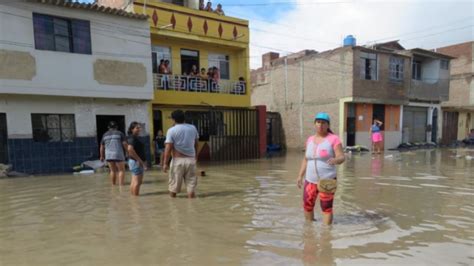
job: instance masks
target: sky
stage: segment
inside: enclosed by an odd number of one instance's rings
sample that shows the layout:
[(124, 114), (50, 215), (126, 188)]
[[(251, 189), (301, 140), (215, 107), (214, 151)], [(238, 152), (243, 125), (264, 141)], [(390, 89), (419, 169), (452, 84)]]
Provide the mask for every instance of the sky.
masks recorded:
[(378, 0), (367, 1), (363, 0), (212, 0), (214, 6), (221, 2), (227, 15), (246, 19), (250, 21), (251, 37), (251, 68), (257, 68), (261, 66), (261, 54), (271, 51), (278, 52), (283, 55), (306, 49), (311, 49), (319, 52), (340, 47), (345, 36), (350, 34), (356, 37), (358, 46), (394, 40), (399, 40), (405, 48), (421, 48), (430, 49), (473, 40), (474, 36), (474, 0), (469, 1), (443, 0), (400, 0), (396, 1)]

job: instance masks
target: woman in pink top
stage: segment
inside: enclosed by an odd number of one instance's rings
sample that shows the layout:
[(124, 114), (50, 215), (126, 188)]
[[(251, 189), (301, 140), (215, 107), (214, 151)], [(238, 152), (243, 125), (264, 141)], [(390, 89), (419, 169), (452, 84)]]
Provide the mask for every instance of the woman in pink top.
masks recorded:
[(333, 201), (335, 191), (329, 192), (323, 190), (324, 187), (317, 188), (323, 183), (332, 183), (335, 187), (337, 175), (336, 165), (342, 164), (345, 160), (345, 156), (343, 152), (342, 145), (338, 137), (329, 129), (330, 121), (330, 116), (326, 113), (318, 113), (315, 118), (315, 123), (316, 133), (307, 140), (306, 145), (306, 152), (300, 168), (297, 184), (299, 188), (304, 186), (303, 201), (305, 217), (307, 221), (314, 221), (314, 210), (316, 199), (320, 194), (320, 204), (323, 214), (323, 220), (324, 224), (328, 225), (332, 224), (333, 216)]

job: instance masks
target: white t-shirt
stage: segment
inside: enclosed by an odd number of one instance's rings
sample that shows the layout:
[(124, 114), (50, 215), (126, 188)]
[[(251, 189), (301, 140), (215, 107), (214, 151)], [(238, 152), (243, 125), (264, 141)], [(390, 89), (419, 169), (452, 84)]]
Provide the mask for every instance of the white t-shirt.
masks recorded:
[(186, 156), (191, 157), (195, 157), (196, 155), (195, 144), (197, 140), (198, 142), (199, 136), (198, 131), (194, 125), (183, 123), (185, 124), (177, 124), (168, 130), (166, 135), (166, 139), (165, 144), (173, 144), (175, 150)]

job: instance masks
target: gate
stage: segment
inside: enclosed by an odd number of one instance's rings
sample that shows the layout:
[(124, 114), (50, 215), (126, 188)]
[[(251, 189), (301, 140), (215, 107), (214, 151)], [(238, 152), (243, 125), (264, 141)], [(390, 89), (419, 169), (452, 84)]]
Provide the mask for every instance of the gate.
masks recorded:
[(451, 144), (457, 141), (458, 131), (459, 112), (450, 112), (446, 111), (444, 112), (443, 113), (443, 119), (442, 140), (443, 144)]
[(267, 141), (267, 147), (271, 149), (277, 149), (279, 150), (284, 148), (283, 130), (282, 121), (281, 117), (279, 113), (269, 112), (267, 112), (267, 119), (266, 124), (267, 133), (266, 131)]
[(7, 133), (7, 127), (6, 114), (2, 113), (0, 113), (0, 163), (4, 164), (8, 162), (7, 138), (8, 136)]
[(258, 114), (256, 110), (250, 109), (212, 109), (204, 111), (188, 111), (185, 113), (187, 122), (196, 126), (199, 133), (201, 142), (205, 142), (209, 149), (210, 160), (215, 161), (221, 161), (250, 159), (259, 158)]

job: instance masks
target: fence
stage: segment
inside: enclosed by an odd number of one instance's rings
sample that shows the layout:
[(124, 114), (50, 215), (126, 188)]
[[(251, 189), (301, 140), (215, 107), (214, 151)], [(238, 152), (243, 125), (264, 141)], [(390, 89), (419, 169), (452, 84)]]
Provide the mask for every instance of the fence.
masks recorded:
[(201, 93), (200, 92), (218, 93), (227, 94), (246, 95), (246, 81), (240, 81), (222, 80), (216, 81), (212, 79), (203, 79), (199, 77), (186, 76), (182, 75), (172, 75), (154, 74), (154, 85), (156, 89), (161, 90), (184, 91)]

